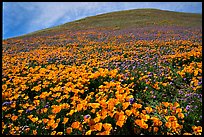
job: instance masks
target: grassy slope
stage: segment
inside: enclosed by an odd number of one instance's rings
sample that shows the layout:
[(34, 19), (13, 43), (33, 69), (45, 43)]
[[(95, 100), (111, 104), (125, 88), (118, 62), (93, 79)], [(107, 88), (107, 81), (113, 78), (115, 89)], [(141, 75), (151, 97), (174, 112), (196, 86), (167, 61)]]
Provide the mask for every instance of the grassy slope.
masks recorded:
[(137, 9), (135, 10), (129, 10), (114, 12), (92, 16), (88, 17), (61, 25), (46, 29), (45, 29), (27, 34), (16, 38), (21, 38), (29, 36), (42, 35), (48, 33), (54, 32), (58, 32), (62, 30), (71, 30), (71, 31), (88, 29), (95, 28), (119, 29), (121, 29), (139, 27), (153, 25), (172, 25), (188, 27), (197, 26), (201, 26), (202, 24), (202, 14), (185, 13), (168, 11), (155, 9)]

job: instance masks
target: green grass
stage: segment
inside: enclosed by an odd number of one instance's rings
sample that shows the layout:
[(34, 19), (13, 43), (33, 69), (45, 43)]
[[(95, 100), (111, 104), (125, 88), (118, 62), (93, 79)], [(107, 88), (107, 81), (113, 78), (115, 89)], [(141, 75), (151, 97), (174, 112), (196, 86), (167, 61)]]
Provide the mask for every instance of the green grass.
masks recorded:
[(179, 26), (190, 27), (197, 26), (201, 26), (202, 24), (202, 14), (187, 13), (168, 11), (164, 10), (152, 9), (136, 9), (132, 10), (129, 10), (114, 12), (92, 16), (81, 19), (71, 22), (66, 23), (61, 25), (45, 29), (37, 31), (24, 35), (15, 38), (24, 38), (22, 37), (41, 35), (53, 32), (57, 32), (65, 30), (75, 31), (78, 30), (83, 30), (95, 28), (102, 28), (111, 30), (115, 30), (140, 27), (155, 25), (158, 26), (165, 25), (172, 26), (170, 25)]

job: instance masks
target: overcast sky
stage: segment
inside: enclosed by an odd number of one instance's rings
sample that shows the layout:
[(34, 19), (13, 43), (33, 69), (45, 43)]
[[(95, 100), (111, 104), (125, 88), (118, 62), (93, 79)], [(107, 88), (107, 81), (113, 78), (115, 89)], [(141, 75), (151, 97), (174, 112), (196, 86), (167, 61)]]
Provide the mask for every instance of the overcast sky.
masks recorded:
[(202, 13), (202, 2), (3, 2), (3, 39), (18, 36), (42, 29), (47, 28), (76, 20), (82, 18), (89, 16), (93, 16), (99, 14), (115, 11), (143, 8), (153, 8), (174, 11), (186, 12), (197, 13)]

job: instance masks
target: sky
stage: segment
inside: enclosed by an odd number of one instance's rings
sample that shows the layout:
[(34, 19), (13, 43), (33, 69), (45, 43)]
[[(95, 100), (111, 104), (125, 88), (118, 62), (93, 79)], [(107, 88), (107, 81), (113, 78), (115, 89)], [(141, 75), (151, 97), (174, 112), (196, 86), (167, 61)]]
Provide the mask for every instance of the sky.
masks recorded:
[(90, 16), (116, 11), (143, 8), (154, 8), (164, 10), (176, 11), (181, 12), (198, 13), (202, 14), (202, 2), (3, 2), (3, 39), (5, 39), (22, 35), (39, 30), (59, 25), (76, 20)]

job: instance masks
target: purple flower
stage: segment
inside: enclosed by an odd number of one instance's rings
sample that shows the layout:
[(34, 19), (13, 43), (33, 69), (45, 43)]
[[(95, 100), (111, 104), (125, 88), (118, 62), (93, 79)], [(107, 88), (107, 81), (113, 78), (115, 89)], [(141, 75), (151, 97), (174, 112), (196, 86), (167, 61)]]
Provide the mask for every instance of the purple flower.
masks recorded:
[(129, 100), (130, 104), (133, 104), (134, 100), (134, 98), (130, 98)]
[(7, 102), (7, 101), (3, 103), (2, 106), (7, 105), (11, 105), (13, 101)]
[(183, 94), (183, 91), (179, 91), (179, 94)]
[(163, 93), (162, 97), (166, 97), (168, 95), (164, 94)]
[(28, 109), (27, 108), (26, 113), (30, 113), (32, 111)]
[(187, 78), (182, 79), (185, 81), (186, 79)]
[(187, 112), (190, 108), (190, 105), (187, 105), (186, 108)]
[(11, 102), (4, 102), (2, 105), (2, 106), (7, 105), (11, 104), (9, 103)]
[(189, 94), (184, 95), (187, 97), (188, 97), (191, 95)]
[(48, 108), (50, 106), (47, 104), (43, 107)]
[(84, 116), (85, 119), (87, 119), (91, 117), (88, 113), (87, 115)]
[(66, 87), (62, 87), (62, 90), (66, 89), (64, 88)]
[(202, 83), (202, 80), (201, 82), (198, 82), (199, 87)]

